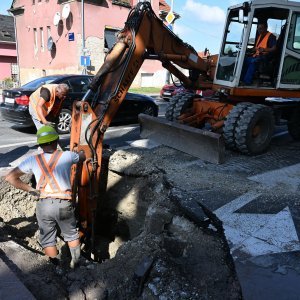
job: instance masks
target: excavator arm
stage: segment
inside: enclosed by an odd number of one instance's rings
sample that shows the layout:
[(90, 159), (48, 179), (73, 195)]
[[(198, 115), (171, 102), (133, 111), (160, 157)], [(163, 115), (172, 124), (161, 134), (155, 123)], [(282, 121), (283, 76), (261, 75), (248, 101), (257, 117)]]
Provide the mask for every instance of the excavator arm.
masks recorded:
[[(72, 181), (74, 201), (78, 202), (79, 218), (84, 235), (90, 234), (93, 243), (94, 237), (94, 224), (97, 207), (101, 206), (101, 180), (102, 148), (103, 136), (124, 98), (129, 88), (145, 59), (153, 59), (161, 61), (163, 66), (180, 79), (185, 87), (195, 89), (200, 87), (200, 82), (211, 82), (209, 75), (209, 62), (200, 58), (194, 48), (185, 43), (166, 27), (153, 11), (149, 2), (141, 2), (130, 12), (124, 28), (118, 35), (117, 42), (107, 55), (105, 61), (93, 79), (87, 92), (81, 101), (75, 103), (73, 109), (70, 148), (74, 151), (84, 151), (87, 159), (81, 166), (74, 166), (72, 170)], [(178, 67), (190, 70), (188, 77)], [(93, 93), (93, 100), (90, 100)]]

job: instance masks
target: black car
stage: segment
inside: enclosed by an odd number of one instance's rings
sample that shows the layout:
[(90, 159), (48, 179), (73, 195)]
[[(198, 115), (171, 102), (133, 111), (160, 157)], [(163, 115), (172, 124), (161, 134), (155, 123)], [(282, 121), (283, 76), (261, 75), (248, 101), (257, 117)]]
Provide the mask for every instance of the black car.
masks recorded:
[[(34, 126), (33, 122), (29, 113), (29, 97), (37, 88), (44, 84), (53, 84), (66, 83), (70, 88), (68, 95), (63, 104), (59, 119), (59, 123), (56, 130), (60, 133), (69, 133), (71, 125), (71, 117), (72, 105), (75, 100), (80, 100), (88, 89), (89, 84), (93, 77), (89, 75), (53, 75), (43, 77), (30, 82), (18, 88), (7, 90), (3, 90), (2, 94), (3, 102), (0, 107), (1, 114), (4, 119), (12, 123), (17, 127), (29, 127)], [(127, 93), (126, 96), (113, 120), (112, 124), (132, 123), (137, 122), (139, 113), (143, 113), (154, 116), (158, 116), (158, 107), (152, 98), (145, 95), (131, 93)]]

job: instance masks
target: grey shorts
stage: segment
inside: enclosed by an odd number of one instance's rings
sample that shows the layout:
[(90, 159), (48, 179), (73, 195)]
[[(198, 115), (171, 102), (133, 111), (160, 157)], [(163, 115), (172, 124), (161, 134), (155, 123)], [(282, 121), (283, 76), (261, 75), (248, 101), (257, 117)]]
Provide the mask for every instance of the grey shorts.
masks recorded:
[(40, 243), (43, 248), (56, 245), (57, 225), (58, 225), (60, 229), (64, 239), (67, 242), (75, 240), (79, 238), (78, 231), (76, 227), (76, 221), (74, 213), (74, 209), (73, 205), (71, 201), (56, 199), (48, 198), (38, 200), (36, 208), (36, 214), (38, 222), (40, 234)]
[(33, 121), (35, 125), (37, 130), (38, 130), (45, 125), (40, 121), (36, 119), (33, 117), (32, 120)]

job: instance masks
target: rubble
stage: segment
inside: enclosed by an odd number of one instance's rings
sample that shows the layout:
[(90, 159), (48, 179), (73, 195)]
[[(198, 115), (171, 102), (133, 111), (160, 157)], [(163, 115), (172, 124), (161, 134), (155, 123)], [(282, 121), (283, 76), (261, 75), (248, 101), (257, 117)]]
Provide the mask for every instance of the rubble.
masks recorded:
[[(204, 207), (199, 206), (191, 197), (185, 198), (185, 189), (193, 189), (197, 178), (179, 170), (190, 168), (195, 158), (183, 154), (176, 151), (165, 147), (159, 147), (152, 150), (118, 150), (110, 156), (107, 192), (105, 196), (106, 212), (99, 216), (96, 248), (102, 259), (101, 264), (82, 257), (79, 267), (74, 270), (69, 269), (70, 254), (64, 242), (58, 241), (61, 254), (61, 272), (46, 259), (38, 242), (38, 229), (35, 217), (35, 201), (28, 193), (16, 190), (1, 179), (0, 185), (1, 259), (10, 256), (16, 266), (14, 272), (37, 299), (194, 299), (242, 299), (241, 291), (221, 224), (214, 216), (208, 215)], [(13, 252), (9, 248), (9, 241), (13, 241), (21, 247)], [(198, 182), (198, 188), (204, 183)], [(193, 209), (188, 209), (191, 204)]]

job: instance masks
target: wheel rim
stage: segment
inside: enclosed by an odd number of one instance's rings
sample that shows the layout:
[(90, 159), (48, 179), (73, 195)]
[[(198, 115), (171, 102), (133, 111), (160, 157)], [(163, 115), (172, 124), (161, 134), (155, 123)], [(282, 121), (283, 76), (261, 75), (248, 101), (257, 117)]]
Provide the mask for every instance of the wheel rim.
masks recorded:
[(154, 112), (153, 107), (149, 106), (147, 106), (144, 110), (144, 114), (146, 114), (152, 116), (154, 115)]
[(254, 126), (254, 127), (252, 131), (252, 137), (254, 138), (258, 137), (261, 132), (261, 127), (258, 125)]
[(255, 125), (252, 130), (252, 137), (255, 144), (259, 145), (264, 143), (268, 138), (270, 133), (271, 127), (269, 123), (263, 120), (259, 120)]
[(59, 115), (59, 118), (58, 129), (63, 132), (70, 132), (71, 124), (71, 115), (69, 113), (63, 112)]

